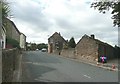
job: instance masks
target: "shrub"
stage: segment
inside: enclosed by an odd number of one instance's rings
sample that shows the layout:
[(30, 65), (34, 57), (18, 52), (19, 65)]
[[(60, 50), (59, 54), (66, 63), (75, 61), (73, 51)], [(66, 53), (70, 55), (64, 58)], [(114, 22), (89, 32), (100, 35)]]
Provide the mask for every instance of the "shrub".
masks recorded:
[(20, 49), (19, 42), (16, 40), (9, 37), (7, 37), (6, 40), (6, 44), (8, 44), (12, 45), (12, 47), (16, 48), (16, 47)]

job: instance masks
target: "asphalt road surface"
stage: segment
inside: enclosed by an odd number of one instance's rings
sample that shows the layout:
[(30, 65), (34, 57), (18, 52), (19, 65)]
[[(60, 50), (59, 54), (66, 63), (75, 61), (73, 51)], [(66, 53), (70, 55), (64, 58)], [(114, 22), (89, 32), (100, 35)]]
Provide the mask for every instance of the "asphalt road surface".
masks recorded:
[(20, 79), (21, 77), (21, 82), (118, 82), (118, 72), (114, 71), (111, 71), (101, 68), (87, 64), (79, 62), (64, 58), (58, 55), (49, 54), (45, 52), (35, 51), (26, 51), (28, 52), (24, 52), (22, 58), (22, 73)]

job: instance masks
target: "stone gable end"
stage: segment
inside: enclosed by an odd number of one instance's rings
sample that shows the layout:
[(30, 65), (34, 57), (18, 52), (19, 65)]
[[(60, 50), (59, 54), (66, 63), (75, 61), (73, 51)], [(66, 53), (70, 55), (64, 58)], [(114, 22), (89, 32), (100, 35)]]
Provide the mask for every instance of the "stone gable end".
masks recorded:
[(91, 38), (84, 36), (83, 36), (80, 41), (76, 46), (75, 51), (75, 57), (78, 59), (82, 59), (80, 58), (85, 59), (86, 59), (90, 61), (93, 61), (97, 59), (98, 57), (98, 45), (95, 40), (94, 40)]

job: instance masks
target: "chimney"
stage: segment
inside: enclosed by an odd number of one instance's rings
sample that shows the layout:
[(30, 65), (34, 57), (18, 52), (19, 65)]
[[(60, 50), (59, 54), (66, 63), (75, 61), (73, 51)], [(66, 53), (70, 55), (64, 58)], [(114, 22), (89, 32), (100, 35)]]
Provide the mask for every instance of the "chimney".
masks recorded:
[(61, 37), (60, 31), (59, 34)]
[(95, 35), (93, 33), (91, 36), (92, 39), (95, 39)]

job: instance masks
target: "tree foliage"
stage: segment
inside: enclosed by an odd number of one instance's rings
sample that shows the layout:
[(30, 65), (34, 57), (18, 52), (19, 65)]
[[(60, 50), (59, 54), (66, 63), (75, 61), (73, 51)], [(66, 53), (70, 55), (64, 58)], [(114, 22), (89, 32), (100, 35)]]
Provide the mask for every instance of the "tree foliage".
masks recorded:
[(6, 44), (8, 44), (12, 46), (13, 48), (17, 48), (15, 47), (20, 48), (19, 43), (18, 41), (9, 37), (7, 37), (6, 40)]
[(111, 18), (113, 19), (113, 23), (114, 25), (112, 26), (116, 26), (120, 27), (120, 1), (118, 0), (111, 0), (113, 1), (105, 0), (98, 0), (100, 1), (96, 1), (91, 4), (91, 8), (94, 8), (98, 10), (99, 12), (104, 14), (104, 12), (105, 14), (107, 10), (108, 12), (111, 8), (112, 10), (111, 14), (113, 14)]
[[(30, 43), (26, 42), (27, 50), (36, 50), (37, 48), (37, 44), (35, 43)], [(29, 46), (28, 47), (28, 45), (29, 45)]]
[(0, 3), (0, 9), (2, 12), (2, 16), (3, 20), (5, 17), (9, 17), (10, 16), (9, 12), (10, 14), (10, 8), (9, 3), (5, 0), (1, 0)]
[[(47, 44), (43, 43), (38, 44), (34, 43), (30, 43), (26, 42), (27, 48), (27, 50), (34, 50), (39, 49), (40, 50), (44, 48), (48, 49), (46, 48), (48, 48)], [(27, 45), (30, 44), (30, 46)]]
[(48, 49), (46, 48), (48, 48), (47, 44), (43, 43), (40, 44), (39, 45), (38, 43), (37, 48), (40, 50), (44, 48)]
[(75, 42), (74, 37), (71, 37), (71, 38), (68, 43), (68, 47), (71, 48), (75, 48), (76, 47), (76, 43)]
[(31, 50), (36, 50), (37, 48), (37, 44), (36, 43), (32, 43), (31, 46)]

